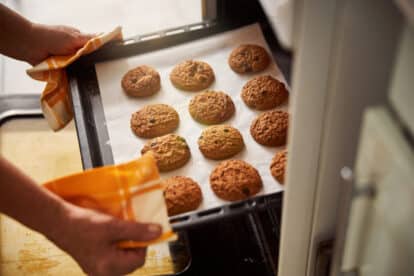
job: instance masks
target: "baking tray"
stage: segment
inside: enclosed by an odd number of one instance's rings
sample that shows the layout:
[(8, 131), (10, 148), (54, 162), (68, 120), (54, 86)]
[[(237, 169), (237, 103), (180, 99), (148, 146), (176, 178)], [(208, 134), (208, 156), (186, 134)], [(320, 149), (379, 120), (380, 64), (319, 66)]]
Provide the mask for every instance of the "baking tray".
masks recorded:
[[(260, 5), (256, 5), (254, 9), (247, 9), (248, 13), (243, 9), (244, 14), (233, 11), (232, 16), (226, 15), (214, 21), (207, 21), (129, 38), (121, 42), (114, 42), (104, 46), (101, 50), (84, 57), (67, 69), (76, 123), (84, 168), (91, 168), (114, 163), (108, 132), (106, 128), (105, 119), (95, 68), (95, 63), (143, 54), (192, 41), (239, 28), (258, 22), (275, 59), (285, 77), (289, 82), (290, 70), (290, 54), (281, 49)], [(274, 194), (254, 197), (240, 202), (230, 203), (211, 209), (175, 216), (170, 219), (174, 230), (178, 231), (203, 224), (249, 213), (266, 208), (273, 202), (281, 200), (282, 191)], [(227, 6), (229, 1), (218, 1)]]

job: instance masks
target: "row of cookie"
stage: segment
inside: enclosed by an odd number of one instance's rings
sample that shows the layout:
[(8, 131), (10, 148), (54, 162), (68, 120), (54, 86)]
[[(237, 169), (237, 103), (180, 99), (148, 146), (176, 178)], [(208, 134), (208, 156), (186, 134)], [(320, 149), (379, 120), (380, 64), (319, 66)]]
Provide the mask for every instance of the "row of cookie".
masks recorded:
[[(240, 152), (244, 147), (244, 142), (242, 136), (238, 130), (228, 125), (216, 125), (208, 127), (204, 130), (198, 140), (198, 146), (201, 153), (207, 158), (214, 160), (221, 160), (229, 158)], [(171, 171), (183, 167), (189, 160), (191, 156), (191, 151), (185, 139), (179, 135), (173, 134), (168, 134), (148, 140), (141, 150), (141, 155), (151, 150), (157, 163), (158, 169), (162, 172)]]
[[(218, 164), (211, 173), (209, 178), (210, 186), (215, 195), (222, 199), (229, 201), (236, 201), (245, 199), (256, 194), (261, 190), (263, 185), (261, 177), (259, 173), (253, 166), (246, 162), (241, 160), (227, 160)], [(195, 210), (200, 206), (203, 196), (199, 184), (189, 177), (179, 176), (174, 176), (162, 181), (165, 186), (164, 197), (166, 202), (168, 213), (171, 216)], [(276, 154), (272, 162), (271, 170), (273, 176), (283, 183), (283, 179), (286, 165), (286, 150)]]
[[(148, 105), (137, 111), (131, 115), (130, 124), (132, 130), (138, 137), (145, 138), (152, 138), (173, 132), (179, 126), (179, 115), (173, 108), (165, 104), (156, 104), (152, 105)], [(232, 117), (235, 112), (235, 106), (230, 96), (223, 92), (219, 91), (204, 91), (192, 98), (189, 104), (189, 112), (193, 119), (203, 124), (211, 125), (223, 123)], [(255, 128), (266, 127), (268, 123), (272, 123), (280, 121), (284, 124), (274, 126), (279, 128), (287, 124), (287, 114), (282, 111), (270, 111), (258, 117), (252, 125), (251, 131), (256, 141), (264, 145), (269, 145), (271, 144), (261, 142), (260, 131)]]
[[(131, 129), (139, 138), (153, 138), (170, 133), (176, 130), (180, 121), (179, 116), (176, 110), (170, 106), (165, 104), (153, 104), (151, 105), (147, 105), (135, 112), (131, 115), (130, 124)], [(222, 92), (204, 91), (192, 98), (189, 104), (189, 112), (193, 119), (201, 123), (210, 125), (222, 123), (232, 117), (235, 112), (235, 106), (229, 95)]]
[[(187, 91), (200, 91), (209, 87), (213, 82), (215, 78), (214, 72), (210, 65), (202, 61), (190, 60), (186, 60), (175, 66), (171, 72), (169, 77), (172, 84), (179, 89)], [(154, 94), (160, 90), (161, 86), (161, 79), (159, 73), (151, 67), (146, 65), (141, 65), (127, 72), (123, 77), (121, 83), (122, 88), (129, 96), (136, 97), (146, 97)], [(263, 47), (256, 45), (241, 45), (232, 51), (228, 59), (228, 64), (233, 71), (240, 74), (254, 72), (259, 72), (265, 69), (270, 63), (270, 57)]]
[[(276, 108), (288, 99), (288, 93), (284, 84), (275, 79), (267, 75), (256, 77), (247, 82), (243, 87), (241, 95), (242, 99), (247, 106), (253, 109), (260, 110), (266, 110)], [(288, 124), (288, 113), (278, 110), (273, 110), (260, 114), (252, 123), (250, 129), (252, 136), (258, 143), (268, 146), (280, 146), (286, 143)], [(280, 184), (284, 184), (285, 171), (287, 160), (287, 150), (285, 149), (276, 153), (271, 162), (270, 167), (271, 174)], [(263, 55), (267, 55), (263, 49), (253, 48), (243, 50), (241, 48), (238, 55), (234, 52), (233, 62), (238, 59), (243, 60), (243, 56), (251, 56), (253, 60), (261, 60), (250, 52), (255, 51), (257, 56), (259, 52)], [(243, 61), (237, 64), (239, 68), (243, 68)], [(231, 66), (234, 71), (236, 70)], [(251, 72), (261, 71), (259, 70)], [(230, 57), (229, 62), (230, 65)]]
[[(243, 87), (241, 95), (243, 100), (246, 105), (253, 109), (262, 110), (272, 109), (282, 104), (288, 97), (288, 93), (284, 84), (275, 79), (270, 76), (260, 76), (252, 79), (246, 83)], [(275, 110), (268, 112), (264, 112), (255, 119), (251, 125), (250, 130), (254, 139), (258, 142), (265, 145), (285, 144), (288, 125), (288, 113)], [(270, 58), (265, 50), (259, 46), (255, 45), (243, 45), (233, 51), (229, 58), (229, 64), (233, 71), (241, 73), (252, 72), (258, 72), (265, 69), (270, 62)], [(276, 153), (271, 162), (270, 167), (271, 174), (280, 184), (284, 184), (287, 159), (287, 150), (286, 149)], [(246, 59), (249, 59), (252, 66), (246, 65)], [(257, 61), (256, 65), (253, 60)]]
[[(258, 110), (268, 110), (279, 106), (287, 100), (288, 94), (286, 87), (283, 83), (269, 75), (257, 76), (248, 81), (243, 87), (241, 93), (241, 98), (248, 107)], [(151, 95), (160, 89), (159, 76), (155, 70), (146, 65), (142, 65), (128, 72), (124, 77), (122, 83), (123, 88), (130, 95), (134, 95), (147, 96)], [(226, 94), (214, 94), (213, 91), (206, 91), (207, 93), (194, 98), (192, 103), (196, 108), (190, 109), (200, 114), (199, 117), (208, 116), (208, 112), (205, 112), (205, 108), (211, 104), (219, 110), (211, 110), (214, 112), (220, 111), (221, 112), (226, 111), (228, 116), (224, 118), (220, 118), (221, 122), (229, 118), (234, 112), (234, 105), (230, 97)], [(214, 124), (217, 119), (212, 120), (208, 118), (200, 120), (203, 124)], [(147, 77), (141, 72), (150, 70), (154, 76)], [(139, 88), (139, 93), (134, 92)], [(132, 78), (131, 74), (136, 74)], [(186, 63), (195, 61), (186, 61)]]
[[(216, 196), (224, 200), (231, 201), (236, 201), (245, 199), (256, 194), (261, 190), (263, 186), (261, 176), (255, 168), (247, 162), (240, 160), (227, 160), (220, 163), (214, 168), (209, 177), (210, 187)], [(189, 177), (175, 176), (162, 181), (165, 186), (164, 195), (168, 212), (170, 216), (179, 214), (197, 209), (201, 203), (203, 196), (199, 184)]]
[[(283, 83), (269, 75), (261, 75), (253, 78), (244, 85), (241, 92), (241, 97), (243, 101), (249, 108), (259, 110), (267, 110), (279, 107), (281, 105), (288, 99), (288, 91)], [(230, 96), (222, 91), (207, 90), (198, 94), (191, 99), (189, 106), (189, 111), (194, 120), (207, 125), (222, 123), (231, 118), (235, 111), (235, 106)]]
[[(214, 160), (221, 160), (230, 158), (242, 151), (245, 145), (241, 133), (235, 128), (228, 125), (214, 125), (203, 130), (201, 135), (198, 139), (198, 147), (201, 153), (207, 158)], [(168, 134), (150, 140), (145, 144), (141, 150), (141, 154), (151, 151), (156, 159), (157, 165), (161, 172), (171, 171), (182, 167), (188, 162), (191, 156), (191, 151), (185, 139), (178, 135), (172, 134)], [(270, 165), (270, 170), (272, 174), (279, 182), (283, 183), (283, 173), (281, 176), (280, 171), (284, 171), (284, 164), (286, 160), (286, 152), (283, 151), (276, 154)]]
[[(215, 78), (213, 70), (206, 62), (191, 60), (187, 60), (180, 63), (174, 67), (170, 74), (170, 80), (173, 85), (179, 89), (187, 91), (199, 91), (208, 88), (213, 82)], [(132, 97), (148, 97), (158, 92), (161, 87), (161, 79), (159, 73), (153, 68), (147, 65), (142, 65), (128, 71), (122, 78), (121, 85), (126, 94)]]
[[(172, 132), (178, 127), (179, 121), (179, 115), (172, 107), (164, 104), (157, 104), (153, 105), (148, 105), (133, 114), (131, 118), (131, 128), (138, 137), (149, 138), (159, 137), (161, 142), (168, 138), (164, 135)], [(219, 160), (229, 158), (241, 151), (244, 146), (243, 138), (239, 131), (235, 128), (228, 125), (213, 125), (203, 130), (201, 135), (198, 140), (199, 148), (205, 157), (212, 159)], [(255, 118), (250, 127), (250, 132), (255, 141), (266, 146), (283, 146), (286, 142), (288, 123), (288, 113), (280, 110), (272, 110), (264, 112)], [(153, 144), (157, 146), (156, 138), (146, 142), (150, 145)]]

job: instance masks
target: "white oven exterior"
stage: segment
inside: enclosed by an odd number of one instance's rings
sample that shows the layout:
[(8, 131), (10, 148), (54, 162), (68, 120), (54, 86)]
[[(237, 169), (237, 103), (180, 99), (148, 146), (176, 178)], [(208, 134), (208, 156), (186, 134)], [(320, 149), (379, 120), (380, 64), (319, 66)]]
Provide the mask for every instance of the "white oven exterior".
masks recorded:
[[(354, 181), (344, 180), (340, 173), (342, 168), (359, 169), (357, 157), (365, 155), (361, 151), (367, 151), (363, 137), (375, 137), (374, 133), (368, 134), (371, 122), (379, 119), (366, 119), (363, 125), (363, 117), (387, 116), (389, 108), (395, 111), (396, 118), (389, 119), (394, 128), (380, 130), (386, 133), (403, 130), (395, 125), (402, 123), (413, 136), (414, 115), (412, 109), (414, 105), (414, 54), (412, 17), (413, 5), (405, 1), (373, 0), (361, 1), (357, 0), (305, 1), (297, 0), (294, 5), (294, 58), (292, 82), (291, 122), (289, 135), (287, 180), (284, 198), (278, 276), (315, 275), (329, 275), (329, 271), (324, 271), (319, 267), (318, 248), (327, 241), (334, 241), (334, 255), (331, 261), (331, 275), (354, 275), (355, 270), (344, 270), (343, 261), (349, 262), (355, 252), (346, 248), (347, 257), (343, 259), (344, 250), (353, 239), (346, 235), (355, 214), (348, 215), (349, 206), (353, 205), (352, 194)], [(414, 182), (412, 173), (414, 164), (411, 164), (411, 175), (406, 168), (396, 165), (394, 175), (398, 175), (397, 171), (405, 171), (395, 181), (401, 180), (406, 192), (412, 195)], [(367, 248), (364, 265), (373, 265), (378, 259)], [(408, 142), (406, 157), (394, 157), (412, 161), (413, 145)], [(401, 231), (412, 225), (412, 221), (406, 221), (399, 225)], [(392, 196), (398, 197), (403, 190), (394, 190)], [(398, 154), (397, 148), (390, 146), (394, 154)], [(398, 202), (403, 206), (413, 206), (408, 203)], [(385, 187), (378, 190), (382, 196)], [(365, 232), (372, 226), (364, 226)], [(393, 138), (405, 136), (401, 133)], [(390, 145), (399, 142), (389, 141)], [(381, 275), (377, 274), (359, 274), (364, 275)], [(367, 240), (366, 246), (372, 244)]]

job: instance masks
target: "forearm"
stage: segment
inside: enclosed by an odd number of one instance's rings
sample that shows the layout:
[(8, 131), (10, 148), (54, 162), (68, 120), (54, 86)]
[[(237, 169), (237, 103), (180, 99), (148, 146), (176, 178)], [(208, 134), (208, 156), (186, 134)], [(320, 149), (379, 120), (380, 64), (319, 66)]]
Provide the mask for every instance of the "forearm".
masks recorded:
[(0, 157), (0, 212), (12, 217), (21, 223), (31, 228), (44, 234), (49, 238), (53, 239), (58, 231), (57, 227), (62, 227), (62, 224), (67, 214), (66, 203), (55, 195), (43, 188), (39, 186), (30, 178), (21, 172), (4, 158)]
[(30, 48), (36, 47), (32, 44), (33, 30), (34, 26), (31, 22), (2, 4), (0, 4), (0, 52), (5, 55), (9, 56), (16, 59), (23, 60), (27, 61), (30, 57), (31, 52)]
[(88, 275), (123, 275), (130, 273), (138, 267), (143, 265), (145, 260), (145, 248), (137, 248), (133, 250), (124, 250), (115, 245), (122, 241), (132, 240), (141, 241), (150, 241), (159, 237), (162, 233), (162, 228), (158, 225), (137, 223), (130, 221), (125, 221), (91, 210), (80, 208), (65, 202), (53, 194), (42, 188), (0, 156), (0, 211), (10, 216), (29, 227), (42, 233), (59, 247), (71, 255)]

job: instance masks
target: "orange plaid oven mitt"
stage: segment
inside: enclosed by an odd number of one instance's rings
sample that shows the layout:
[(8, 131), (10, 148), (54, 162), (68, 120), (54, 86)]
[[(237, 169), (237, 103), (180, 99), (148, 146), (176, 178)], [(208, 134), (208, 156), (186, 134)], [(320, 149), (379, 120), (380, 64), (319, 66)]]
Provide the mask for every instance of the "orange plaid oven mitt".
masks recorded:
[(87, 170), (83, 172), (55, 179), (43, 184), (45, 188), (71, 203), (86, 208), (109, 214), (120, 219), (148, 223), (156, 223), (162, 226), (163, 232), (161, 236), (157, 239), (145, 242), (131, 241), (120, 241), (118, 245), (122, 248), (128, 248), (145, 247), (155, 243), (171, 241), (177, 238), (173, 231), (169, 222), (166, 205), (163, 194), (164, 186), (161, 182), (155, 159), (151, 153), (147, 153), (139, 158), (126, 163)]
[(47, 82), (41, 97), (41, 105), (43, 113), (51, 128), (55, 131), (60, 130), (70, 122), (73, 117), (72, 105), (71, 104), (68, 89), (69, 88), (65, 68), (82, 56), (90, 53), (98, 49), (109, 41), (122, 39), (122, 30), (120, 26), (110, 32), (101, 34), (91, 39), (81, 48), (75, 53), (71, 55), (61, 56), (52, 56), (26, 71), (29, 76), (34, 79)]

